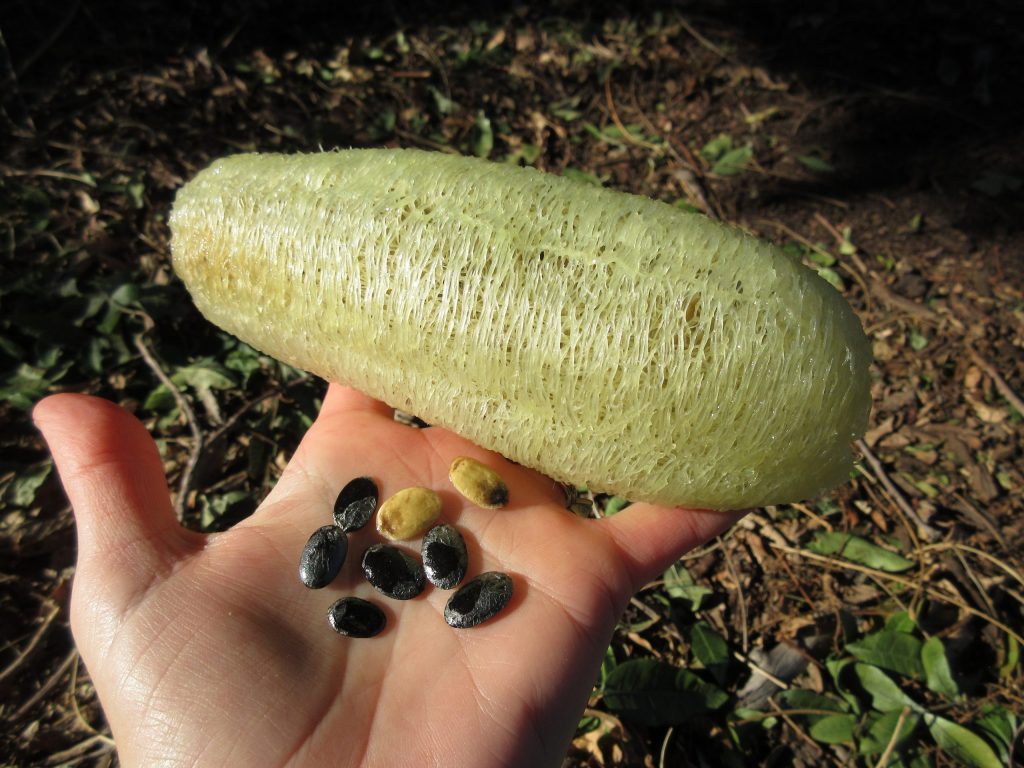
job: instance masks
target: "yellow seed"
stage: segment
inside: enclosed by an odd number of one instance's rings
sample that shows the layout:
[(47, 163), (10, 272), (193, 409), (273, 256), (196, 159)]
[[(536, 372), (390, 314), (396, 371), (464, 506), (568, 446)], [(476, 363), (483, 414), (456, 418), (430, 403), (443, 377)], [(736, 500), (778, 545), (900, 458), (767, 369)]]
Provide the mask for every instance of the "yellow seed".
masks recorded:
[(509, 496), (508, 488), (502, 478), (492, 469), (471, 458), (459, 457), (452, 462), (449, 473), (449, 478), (457, 490), (474, 504), (484, 508), (493, 509), (505, 506), (508, 502)]
[(414, 538), (426, 532), (439, 519), (441, 508), (441, 499), (434, 491), (421, 487), (412, 487), (401, 490), (388, 499), (378, 510), (376, 526), (379, 533), (386, 538), (392, 540), (405, 540)]

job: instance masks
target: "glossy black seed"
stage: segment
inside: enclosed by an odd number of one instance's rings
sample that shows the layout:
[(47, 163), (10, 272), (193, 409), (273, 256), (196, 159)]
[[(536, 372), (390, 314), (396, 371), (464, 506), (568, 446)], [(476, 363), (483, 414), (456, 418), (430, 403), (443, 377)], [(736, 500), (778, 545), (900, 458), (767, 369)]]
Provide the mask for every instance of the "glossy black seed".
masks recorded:
[(386, 616), (380, 608), (372, 603), (356, 597), (344, 597), (333, 604), (330, 608), (328, 614), (328, 620), (333, 629), (340, 634), (351, 637), (361, 638), (372, 637), (380, 633), (386, 625)]
[(307, 542), (301, 554), (299, 572), (300, 578), (304, 585), (313, 589), (325, 587), (336, 577), (347, 555), (348, 545), (346, 533), (336, 526), (323, 526), (313, 533)]
[(455, 528), (445, 523), (431, 529), (424, 537), (422, 545), (422, 557), (426, 578), (435, 586), (442, 589), (451, 589), (457, 586), (465, 577), (468, 561), (467, 550), (463, 538)]
[(496, 572), (486, 572), (469, 581), (454, 593), (448, 601), (444, 611), (445, 621), (451, 626), (457, 628), (470, 628), (490, 619), (503, 609), (511, 599), (513, 591), (513, 582), (507, 574)]
[(336, 525), (347, 532), (352, 532), (360, 529), (366, 525), (373, 515), (377, 507), (379, 495), (377, 486), (370, 477), (358, 477), (348, 483), (341, 491), (334, 505), (334, 517)]
[(367, 548), (362, 559), (362, 569), (367, 580), (372, 586), (383, 594), (394, 599), (403, 600), (414, 598), (424, 590), (426, 583), (424, 569), (418, 560), (400, 549), (390, 545), (378, 544)]

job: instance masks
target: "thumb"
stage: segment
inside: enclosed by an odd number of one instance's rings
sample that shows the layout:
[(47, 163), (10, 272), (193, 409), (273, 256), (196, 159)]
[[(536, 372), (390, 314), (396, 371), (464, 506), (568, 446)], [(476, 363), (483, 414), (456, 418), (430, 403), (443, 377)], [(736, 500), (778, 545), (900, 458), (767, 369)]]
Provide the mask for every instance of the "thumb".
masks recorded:
[(33, 419), (47, 442), (75, 514), (78, 534), (78, 582), (88, 582), (91, 598), (99, 598), (120, 613), (172, 568), (179, 559), (199, 545), (201, 537), (180, 527), (173, 510), (157, 446), (142, 424), (123, 409), (105, 400), (84, 395), (62, 394), (45, 398), (34, 408)]
[(636, 503), (615, 515), (601, 520), (618, 547), (633, 584), (633, 592), (638, 591), (655, 578), (684, 554), (722, 533), (744, 516), (748, 510), (724, 512), (661, 507), (644, 503)]

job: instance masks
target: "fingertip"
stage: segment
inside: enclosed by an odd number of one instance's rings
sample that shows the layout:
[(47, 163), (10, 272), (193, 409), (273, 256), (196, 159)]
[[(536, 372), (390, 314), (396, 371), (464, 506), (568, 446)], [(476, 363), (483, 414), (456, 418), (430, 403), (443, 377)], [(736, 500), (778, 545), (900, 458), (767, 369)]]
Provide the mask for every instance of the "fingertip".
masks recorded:
[(321, 411), (321, 417), (330, 417), (340, 413), (351, 412), (369, 412), (392, 418), (395, 410), (383, 402), (373, 398), (353, 388), (331, 383), (328, 388)]
[(50, 396), (40, 401), (33, 410), (32, 417), (47, 443), (75, 514), (79, 535), (79, 562), (132, 549), (138, 557), (140, 568), (152, 567), (154, 554), (158, 559), (177, 554), (188, 533), (180, 526), (173, 510), (160, 456), (155, 443), (141, 422), (116, 404), (98, 397), (69, 393)]
[(748, 510), (734, 511), (721, 511), (665, 507), (644, 503), (636, 503), (614, 516), (602, 520), (619, 547), (634, 585), (634, 591), (639, 590), (683, 555), (726, 531), (746, 514)]

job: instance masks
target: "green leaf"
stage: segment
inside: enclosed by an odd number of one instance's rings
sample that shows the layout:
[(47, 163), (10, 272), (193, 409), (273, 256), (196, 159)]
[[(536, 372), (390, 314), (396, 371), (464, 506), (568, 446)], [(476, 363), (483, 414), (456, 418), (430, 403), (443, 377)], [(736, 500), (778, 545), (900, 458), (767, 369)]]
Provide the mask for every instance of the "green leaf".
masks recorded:
[(917, 626), (912, 617), (905, 611), (896, 611), (887, 618), (885, 624), (885, 629), (897, 632), (910, 633), (914, 632)]
[(428, 86), (428, 90), (433, 98), (434, 106), (437, 113), (442, 116), (451, 114), (458, 109), (458, 105), (438, 89), (433, 86)]
[(17, 473), (6, 490), (6, 498), (13, 505), (19, 507), (28, 507), (33, 504), (38, 490), (50, 475), (53, 465), (49, 460), (40, 464), (29, 467)]
[(649, 726), (661, 726), (681, 723), (694, 716), (720, 709), (728, 699), (728, 694), (718, 687), (703, 680), (687, 670), (650, 659), (640, 659), (625, 662), (617, 666), (608, 677), (604, 689), (604, 702), (608, 709), (627, 720)]
[(832, 698), (802, 688), (791, 688), (780, 692), (776, 697), (790, 709), (811, 710), (822, 710), (840, 713), (848, 709), (847, 705)]
[(923, 676), (922, 655), (922, 643), (918, 638), (910, 634), (883, 629), (866, 637), (858, 642), (849, 643), (846, 647), (847, 651), (862, 661), (909, 677), (919, 679)]
[(976, 725), (988, 736), (990, 741), (996, 746), (1001, 760), (1008, 764), (1012, 747), (1013, 737), (1017, 729), (1017, 717), (1011, 712), (1000, 705), (990, 705), (983, 708), (983, 716), (977, 720)]
[(701, 621), (693, 625), (690, 632), (691, 647), (694, 655), (697, 659), (713, 676), (719, 684), (724, 684), (728, 665), (730, 660), (729, 646), (725, 639), (705, 622)]
[(809, 735), (817, 741), (829, 744), (838, 744), (853, 741), (853, 737), (856, 720), (851, 714), (837, 714), (821, 717), (811, 724), (808, 730)]
[(1016, 639), (1012, 635), (1007, 635), (1006, 638), (1007, 647), (1004, 662), (1000, 665), (999, 672), (999, 677), (1001, 680), (1010, 677), (1014, 672), (1019, 662), (1020, 654), (1020, 646)]
[(1015, 176), (998, 172), (989, 171), (971, 184), (972, 188), (990, 197), (995, 197), (1020, 191), (1024, 184), (1024, 180)]
[(613, 496), (608, 499), (603, 509), (603, 516), (608, 517), (613, 516), (630, 506), (631, 502), (629, 500), (619, 496)]
[(911, 348), (915, 351), (920, 351), (926, 348), (929, 343), (929, 339), (918, 331), (912, 329), (909, 334), (909, 341)]
[(567, 178), (597, 186), (604, 186), (599, 178), (589, 173), (570, 167), (563, 169), (562, 175)]
[(852, 740), (856, 718), (846, 713), (850, 708), (847, 703), (805, 689), (791, 688), (778, 694), (778, 698), (791, 710), (819, 710), (826, 713), (833, 712), (837, 714), (805, 714), (793, 715), (806, 719), (810, 725), (809, 731), (813, 738), (824, 743), (840, 743)]
[(858, 536), (840, 532), (818, 532), (812, 541), (807, 545), (807, 549), (818, 554), (827, 555), (837, 555), (851, 561), (879, 570), (896, 573), (913, 568), (916, 563), (898, 554), (882, 548)]
[(807, 255), (809, 260), (816, 265), (823, 267), (830, 267), (836, 264), (836, 258), (826, 250), (817, 248), (813, 249), (809, 249)]
[(922, 711), (921, 706), (903, 692), (896, 683), (877, 667), (862, 663), (856, 663), (854, 668), (857, 676), (863, 688), (871, 695), (874, 708), (883, 712), (888, 712), (908, 706), (914, 711)]
[(813, 155), (800, 155), (797, 159), (808, 169), (818, 173), (830, 173), (835, 171), (834, 166), (821, 158)]
[(929, 714), (923, 718), (937, 744), (946, 752), (966, 765), (976, 768), (1003, 768), (1003, 764), (986, 741), (973, 732), (947, 719)]
[(215, 389), (229, 389), (235, 387), (236, 383), (227, 370), (219, 363), (209, 358), (204, 358), (189, 365), (178, 368), (171, 378), (174, 383), (180, 387), (185, 386), (190, 387), (198, 393), (206, 393)]
[(23, 364), (8, 374), (5, 379), (0, 382), (0, 400), (9, 402), (15, 407), (24, 410), (30, 410), (38, 400), (47, 394), (50, 384), (66, 372), (67, 367), (59, 368), (53, 373), (27, 364)]
[(576, 735), (582, 735), (596, 730), (601, 724), (600, 718), (588, 715), (581, 718), (578, 723), (576, 731)]
[(599, 683), (601, 690), (603, 690), (612, 671), (618, 666), (618, 662), (615, 656), (613, 648), (609, 645), (606, 649), (604, 658), (599, 671)]
[(206, 495), (200, 496), (201, 516), (201, 524), (204, 530), (221, 530), (225, 529), (251, 512), (255, 505), (248, 492), (241, 490), (235, 490), (222, 494)]
[[(879, 714), (873, 713), (867, 719), (868, 727), (862, 733), (858, 743), (858, 752), (863, 755), (876, 755), (884, 752), (892, 739), (902, 713), (902, 708)], [(920, 721), (920, 715), (911, 711), (904, 720), (896, 739), (895, 743), (897, 747), (911, 735), (917, 727)]]
[(746, 168), (753, 156), (753, 149), (751, 145), (747, 144), (736, 148), (722, 155), (712, 167), (712, 173), (722, 176), (734, 175), (743, 172)]
[(829, 267), (820, 267), (815, 270), (819, 276), (831, 285), (837, 290), (841, 291), (845, 290), (845, 284), (837, 272)]
[(734, 143), (731, 136), (723, 133), (705, 144), (701, 149), (700, 152), (704, 157), (712, 161), (717, 160), (730, 151), (734, 150)]
[(474, 128), (474, 134), (473, 151), (476, 156), (482, 158), (488, 158), (493, 148), (494, 140), (493, 131), (490, 120), (486, 115), (482, 109), (477, 112)]
[(956, 698), (959, 694), (959, 688), (953, 679), (943, 643), (938, 637), (933, 636), (924, 643), (921, 650), (921, 659), (926, 683), (929, 689), (937, 693), (950, 698)]
[(690, 603), (690, 610), (695, 612), (700, 610), (704, 597), (713, 593), (713, 590), (705, 586), (697, 584), (693, 581), (692, 577), (682, 564), (676, 563), (671, 566), (664, 572), (663, 577), (665, 590), (671, 598), (683, 600)]

